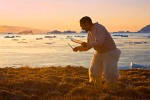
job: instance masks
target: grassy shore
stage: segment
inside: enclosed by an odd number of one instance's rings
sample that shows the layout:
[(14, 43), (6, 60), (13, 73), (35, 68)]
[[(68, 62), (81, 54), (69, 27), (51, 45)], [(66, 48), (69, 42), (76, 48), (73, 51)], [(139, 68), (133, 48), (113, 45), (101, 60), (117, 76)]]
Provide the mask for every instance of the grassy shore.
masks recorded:
[[(32, 68), (27, 67), (17, 68), (0, 68), (0, 100), (117, 100), (146, 100), (150, 99), (150, 69), (144, 70), (140, 69), (124, 70), (120, 70), (120, 78), (117, 83), (118, 87), (116, 90), (107, 89), (107, 88), (103, 89), (102, 92), (101, 92), (91, 84), (88, 83), (88, 69), (83, 67), (71, 66), (67, 66), (65, 67), (54, 67)], [(105, 84), (105, 82), (102, 83)]]

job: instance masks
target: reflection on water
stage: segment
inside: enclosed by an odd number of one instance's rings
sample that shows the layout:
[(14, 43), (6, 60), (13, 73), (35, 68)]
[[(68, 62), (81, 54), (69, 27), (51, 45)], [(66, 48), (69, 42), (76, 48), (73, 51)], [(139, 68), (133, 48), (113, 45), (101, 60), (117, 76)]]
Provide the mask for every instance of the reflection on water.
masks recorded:
[[(12, 38), (6, 37), (8, 35), (1, 34), (0, 37), (0, 66), (3, 67), (8, 67), (12, 66), (17, 67), (28, 65), (32, 67), (37, 67), (54, 66), (58, 66), (75, 65), (80, 66), (89, 67), (91, 58), (93, 54), (94, 50), (93, 49), (87, 52), (73, 52), (71, 48), (68, 46), (68, 42), (69, 43), (74, 47), (78, 45), (78, 44), (71, 42), (70, 39), (71, 38), (79, 39), (83, 41), (86, 41), (86, 34), (61, 34), (41, 35), (11, 35), (15, 37)], [(140, 33), (142, 34), (136, 33), (132, 34), (127, 33), (128, 37), (125, 37), (117, 36), (113, 34), (112, 36), (114, 39), (118, 48), (120, 48), (122, 52), (121, 57), (119, 61), (119, 66), (129, 66), (130, 62), (133, 62), (141, 64), (149, 64), (150, 58), (150, 37), (149, 39), (150, 33), (146, 34)]]

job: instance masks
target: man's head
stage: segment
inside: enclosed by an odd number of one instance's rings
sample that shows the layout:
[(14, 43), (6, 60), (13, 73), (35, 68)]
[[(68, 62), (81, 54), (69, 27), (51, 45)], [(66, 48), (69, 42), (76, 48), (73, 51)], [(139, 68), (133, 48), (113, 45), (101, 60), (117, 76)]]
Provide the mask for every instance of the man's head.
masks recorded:
[(91, 18), (87, 16), (83, 17), (80, 19), (80, 24), (81, 28), (87, 32), (91, 30), (93, 24)]

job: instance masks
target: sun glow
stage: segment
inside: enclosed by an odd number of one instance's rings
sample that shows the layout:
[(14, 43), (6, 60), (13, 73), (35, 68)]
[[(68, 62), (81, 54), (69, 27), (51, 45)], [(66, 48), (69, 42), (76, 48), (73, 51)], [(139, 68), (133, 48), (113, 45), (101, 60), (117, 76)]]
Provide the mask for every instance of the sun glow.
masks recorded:
[(137, 31), (144, 26), (149, 24), (150, 22), (149, 17), (150, 19), (150, 13), (149, 9), (150, 1), (146, 0), (131, 0), (133, 1), (127, 0), (122, 0), (118, 1), (110, 0), (79, 0), (73, 0), (71, 1), (65, 0), (15, 0), (11, 1), (9, 0), (0, 0), (1, 1), (0, 6), (0, 17), (1, 15), (0, 21), (0, 25), (18, 26), (22, 26), (40, 29), (56, 30), (55, 29), (62, 31), (67, 30), (71, 30), (80, 31), (81, 29), (79, 25), (79, 22), (80, 18), (86, 15), (91, 17), (93, 20), (93, 22), (97, 22), (97, 21), (105, 26), (106, 26), (109, 31), (117, 31), (122, 30)]

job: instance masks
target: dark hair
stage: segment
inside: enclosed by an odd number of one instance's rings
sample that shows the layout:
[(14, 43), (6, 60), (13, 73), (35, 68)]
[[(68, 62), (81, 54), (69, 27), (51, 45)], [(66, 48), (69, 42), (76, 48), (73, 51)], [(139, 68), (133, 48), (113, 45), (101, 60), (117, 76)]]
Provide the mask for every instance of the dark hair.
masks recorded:
[(86, 16), (84, 18), (83, 16), (80, 20), (80, 23), (82, 24), (86, 24), (84, 23), (88, 22), (92, 24), (92, 21), (90, 17)]

